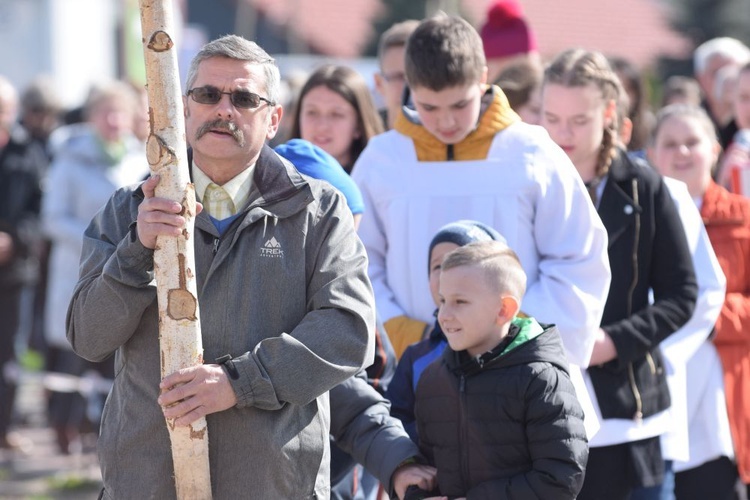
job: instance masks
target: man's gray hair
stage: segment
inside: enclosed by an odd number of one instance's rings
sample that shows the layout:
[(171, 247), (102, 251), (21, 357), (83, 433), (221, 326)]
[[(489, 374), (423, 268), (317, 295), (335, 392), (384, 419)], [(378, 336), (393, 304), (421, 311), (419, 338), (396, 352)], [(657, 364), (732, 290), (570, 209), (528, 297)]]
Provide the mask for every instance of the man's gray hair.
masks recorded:
[(717, 55), (721, 55), (731, 59), (739, 65), (743, 65), (750, 62), (750, 49), (745, 44), (738, 40), (730, 37), (719, 37), (706, 41), (695, 49), (693, 57), (694, 69), (694, 75), (700, 75), (705, 71), (710, 59)]
[(186, 84), (188, 90), (191, 89), (197, 77), (198, 68), (201, 62), (211, 58), (221, 57), (263, 65), (264, 70), (267, 98), (275, 103), (279, 103), (280, 95), (280, 74), (273, 58), (256, 43), (235, 35), (227, 35), (205, 44), (191, 62), (188, 72)]

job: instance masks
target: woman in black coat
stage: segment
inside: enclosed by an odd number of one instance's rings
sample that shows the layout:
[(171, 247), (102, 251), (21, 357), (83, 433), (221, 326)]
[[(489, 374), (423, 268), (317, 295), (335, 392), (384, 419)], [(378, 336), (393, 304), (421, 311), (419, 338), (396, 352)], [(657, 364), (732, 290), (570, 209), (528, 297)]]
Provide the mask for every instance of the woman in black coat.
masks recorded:
[(592, 438), (588, 470), (579, 499), (628, 499), (635, 488), (657, 487), (663, 483), (665, 471), (659, 436), (668, 429), (670, 399), (659, 344), (683, 325), (691, 316), (698, 293), (690, 252), (677, 210), (661, 177), (646, 164), (631, 159), (617, 146), (616, 105), (623, 92), (619, 81), (602, 54), (575, 49), (561, 53), (545, 71), (543, 94), (543, 124), (557, 144), (567, 152), (587, 187), (608, 232), (612, 280), (598, 336), (587, 372), (601, 419), (601, 430)]

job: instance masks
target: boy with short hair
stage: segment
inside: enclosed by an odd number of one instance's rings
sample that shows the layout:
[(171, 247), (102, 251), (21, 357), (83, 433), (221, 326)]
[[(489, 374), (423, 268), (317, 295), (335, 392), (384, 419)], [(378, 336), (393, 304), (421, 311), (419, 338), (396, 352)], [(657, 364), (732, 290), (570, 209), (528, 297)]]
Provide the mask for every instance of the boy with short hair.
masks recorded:
[(358, 229), (370, 260), (369, 273), (375, 292), (377, 308), (398, 356), (408, 345), (421, 339), (435, 309), (423, 273), (427, 264), (424, 250), (439, 227), (461, 218), (481, 221), (499, 231), (519, 256), (530, 283), (524, 299), (524, 312), (559, 326), (570, 362), (586, 367), (592, 351), (610, 281), (606, 232), (580, 179), (566, 154), (551, 141), (544, 129), (522, 123), (499, 88), (486, 85), (487, 71), (481, 40), (473, 27), (461, 18), (442, 15), (422, 21), (409, 38), (406, 49), (406, 77), (416, 109), (401, 108), (393, 130), (372, 138), (356, 163), (352, 175), (360, 187), (369, 214)]
[(543, 327), (532, 318), (517, 318), (527, 279), (516, 254), (500, 241), (469, 243), (447, 254), (443, 261), (439, 287), (440, 305), (438, 320), (449, 343), (441, 358), (428, 366), (417, 384), (416, 414), (420, 448), (427, 459), (437, 468), (438, 492), (429, 492), (453, 498), (535, 498), (574, 499), (582, 486), (588, 453), (583, 414), (570, 379), (562, 343), (554, 326)]
[(446, 338), (437, 320), (437, 309), (439, 305), (439, 286), (442, 261), (447, 254), (455, 249), (473, 242), (486, 241), (505, 241), (504, 237), (492, 228), (480, 222), (469, 220), (461, 220), (446, 224), (437, 232), (429, 244), (428, 255), (428, 277), (430, 293), (433, 298), (436, 318), (426, 338), (407, 347), (398, 363), (385, 395), (391, 403), (391, 414), (402, 422), (404, 428), (414, 442), (418, 442), (414, 410), (416, 386), (425, 368), (432, 362), (440, 357), (447, 344)]

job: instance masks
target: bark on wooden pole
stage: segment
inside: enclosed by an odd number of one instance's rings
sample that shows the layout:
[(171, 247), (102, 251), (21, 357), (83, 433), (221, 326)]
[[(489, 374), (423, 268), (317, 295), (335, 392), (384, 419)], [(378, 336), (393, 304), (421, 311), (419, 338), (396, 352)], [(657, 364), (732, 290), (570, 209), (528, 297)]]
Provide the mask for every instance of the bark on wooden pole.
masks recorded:
[[(177, 201), (182, 204), (187, 223), (180, 237), (159, 237), (154, 255), (154, 265), (158, 295), (161, 368), (162, 378), (180, 369), (204, 363), (198, 308), (193, 237), (195, 210), (195, 193), (189, 177), (183, 106), (176, 52), (173, 41), (174, 29), (172, 0), (140, 0), (140, 7), (149, 103), (150, 133), (147, 143), (147, 156), (152, 172), (161, 176), (155, 195)], [(187, 427), (177, 427), (167, 420), (172, 449), (177, 498), (181, 500), (202, 500), (211, 498), (211, 488), (206, 420), (203, 418)]]

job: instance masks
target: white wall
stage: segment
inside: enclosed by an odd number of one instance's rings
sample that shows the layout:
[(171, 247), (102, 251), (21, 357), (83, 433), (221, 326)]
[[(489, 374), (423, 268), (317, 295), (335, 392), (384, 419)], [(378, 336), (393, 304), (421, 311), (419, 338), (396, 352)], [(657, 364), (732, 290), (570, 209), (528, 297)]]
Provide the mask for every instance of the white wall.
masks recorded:
[(8, 77), (19, 89), (23, 89), (35, 76), (46, 74), (52, 77), (65, 104), (72, 107), (80, 104), (92, 83), (115, 77), (117, 68), (116, 37), (116, 28), (119, 0), (0, 0), (0, 73)]
[(45, 0), (51, 21), (50, 27), (51, 35), (51, 74), (59, 86), (63, 100), (70, 105), (77, 105), (83, 101), (91, 84), (115, 78), (117, 70), (117, 59), (116, 30), (118, 10), (117, 0)]
[(24, 86), (36, 75), (41, 72), (49, 72), (51, 61), (48, 48), (50, 44), (49, 12), (45, 7), (48, 0), (0, 0), (0, 73), (7, 77), (18, 87)]

